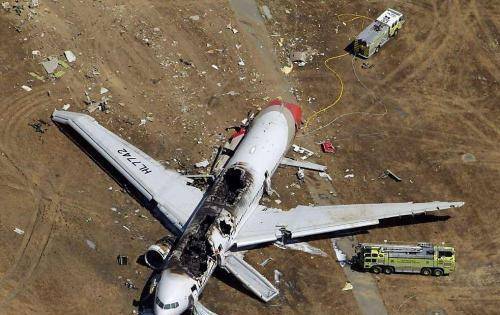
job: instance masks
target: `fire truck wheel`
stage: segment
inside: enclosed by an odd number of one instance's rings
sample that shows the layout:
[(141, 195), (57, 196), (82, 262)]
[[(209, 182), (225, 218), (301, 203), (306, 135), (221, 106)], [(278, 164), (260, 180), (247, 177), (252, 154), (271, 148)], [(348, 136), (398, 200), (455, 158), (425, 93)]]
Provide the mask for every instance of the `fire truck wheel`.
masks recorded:
[(383, 269), (379, 266), (374, 266), (371, 268), (371, 272), (375, 274), (379, 274), (382, 270)]
[(375, 50), (375, 53), (379, 53), (380, 49), (380, 46), (377, 46)]
[(389, 266), (385, 267), (384, 268), (384, 273), (388, 275), (392, 274), (394, 272), (394, 268)]
[(394, 32), (393, 36), (396, 37), (398, 34), (398, 30), (397, 28)]
[(421, 270), (421, 274), (425, 276), (427, 276), (431, 275), (432, 272), (430, 268), (422, 268)]
[(433, 275), (437, 277), (442, 276), (444, 272), (442, 271), (444, 270), (437, 268), (439, 269), (434, 269), (433, 271)]

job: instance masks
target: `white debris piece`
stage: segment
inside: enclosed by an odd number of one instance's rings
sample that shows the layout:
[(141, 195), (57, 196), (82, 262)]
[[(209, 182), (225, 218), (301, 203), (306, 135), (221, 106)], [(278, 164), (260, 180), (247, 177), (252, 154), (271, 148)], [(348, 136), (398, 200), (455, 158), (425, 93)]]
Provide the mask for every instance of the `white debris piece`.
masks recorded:
[(333, 249), (336, 255), (337, 259), (342, 268), (343, 267), (345, 266), (347, 262), (347, 258), (346, 254), (339, 249), (337, 245), (337, 243), (335, 239), (331, 239)]
[(274, 202), (279, 205), (280, 204), (283, 202), (279, 199), (275, 199)]
[(319, 172), (319, 176), (323, 178), (327, 178), (328, 180), (332, 182), (333, 180), (332, 178), (328, 173), (324, 172)]
[(354, 174), (347, 174), (343, 177), (347, 179), (348, 178), (354, 178)]
[(232, 31), (234, 35), (235, 34), (238, 33), (238, 30), (235, 28), (231, 26), (233, 25), (229, 24), (225, 27), (228, 29)]
[(211, 67), (217, 70), (219, 70), (219, 67), (216, 65), (212, 64)]
[(328, 254), (318, 248), (313, 246), (306, 242), (302, 242), (300, 243), (296, 243), (286, 244), (286, 247), (295, 250), (299, 250), (306, 253), (313, 255), (324, 257), (328, 257)]
[(33, 56), (40, 56), (41, 54), (42, 53), (38, 50), (33, 50), (32, 53)]
[(293, 66), (285, 66), (281, 68), (281, 70), (284, 74), (288, 75), (293, 69)]
[(29, 3), (29, 8), (35, 8), (39, 6), (39, 0), (30, 0)]
[(202, 161), (195, 164), (195, 167), (198, 168), (204, 168), (208, 166), (210, 164), (208, 160), (206, 159)]
[(353, 285), (349, 282), (346, 282), (344, 288), (343, 286), (342, 291), (348, 291), (353, 289)]
[(93, 250), (97, 249), (96, 248), (96, 244), (90, 240), (87, 239), (86, 242), (87, 246)]
[(100, 88), (100, 93), (101, 95), (104, 94), (108, 93), (109, 91), (107, 88), (103, 87)]
[(26, 85), (22, 85), (21, 88), (26, 91), (28, 92), (32, 91), (32, 88)]
[(270, 257), (264, 260), (260, 263), (259, 264), (260, 266), (265, 267), (272, 259), (273, 261), (272, 257)]
[(66, 111), (67, 110), (69, 109), (71, 105), (70, 104), (67, 104), (63, 105), (62, 109)]
[(305, 154), (300, 158), (304, 160), (308, 158), (313, 155), (314, 155), (314, 151), (313, 153), (312, 151), (294, 144), (292, 146), (293, 151), (298, 153)]
[(272, 20), (272, 15), (268, 6), (266, 5), (262, 5), (264, 6), (261, 6), (262, 15), (268, 20)]
[(235, 91), (233, 91), (233, 90), (228, 92), (225, 94), (232, 96), (240, 95), (239, 94), (239, 93)]
[(296, 177), (300, 180), (303, 180), (305, 177), (304, 170), (300, 168), (299, 168), (296, 175), (298, 176)]
[(238, 65), (241, 66), (245, 66), (245, 62), (244, 61), (240, 56), (239, 59)]
[(57, 69), (58, 65), (58, 59), (54, 57), (53, 57), (48, 60), (41, 63), (45, 70), (48, 74), (51, 74)]
[(25, 231), (21, 229), (16, 227), (13, 231), (18, 234), (21, 235), (22, 235), (26, 232)]
[(197, 21), (201, 18), (200, 17), (199, 15), (193, 15), (188, 18), (191, 19), (193, 21)]
[(281, 280), (281, 278), (283, 275), (280, 271), (275, 269), (274, 272), (274, 278), (275, 284), (279, 284)]
[(72, 51), (66, 50), (68, 51), (64, 51), (64, 54), (68, 62), (71, 63), (76, 61), (76, 57), (74, 53)]

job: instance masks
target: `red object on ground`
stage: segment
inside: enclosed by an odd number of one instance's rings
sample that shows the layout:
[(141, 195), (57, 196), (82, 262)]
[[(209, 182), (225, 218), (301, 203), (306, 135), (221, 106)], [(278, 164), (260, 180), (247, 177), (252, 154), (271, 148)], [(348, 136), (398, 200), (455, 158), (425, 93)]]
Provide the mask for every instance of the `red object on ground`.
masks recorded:
[(327, 140), (322, 143), (321, 144), (322, 151), (325, 153), (334, 153), (337, 151), (330, 140)]

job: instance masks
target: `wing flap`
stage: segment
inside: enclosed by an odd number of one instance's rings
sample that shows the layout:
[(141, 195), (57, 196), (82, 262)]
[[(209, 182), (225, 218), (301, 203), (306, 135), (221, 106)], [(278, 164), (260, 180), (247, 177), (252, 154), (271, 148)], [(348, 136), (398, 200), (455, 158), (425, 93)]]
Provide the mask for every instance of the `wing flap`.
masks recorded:
[(288, 211), (283, 211), (279, 209), (260, 207), (243, 225), (236, 236), (234, 242), (237, 247), (249, 246), (278, 240), (287, 232), (288, 237), (295, 238), (362, 227), (378, 224), (380, 219), (424, 213), (439, 210), (462, 206), (464, 202), (439, 202), (417, 203), (403, 203), (362, 204), (346, 205), (318, 206), (299, 206)]
[(225, 257), (221, 267), (232, 273), (237, 278), (250, 290), (265, 302), (267, 302), (279, 294), (279, 290), (274, 287), (265, 277), (242, 259), (229, 252)]
[(92, 117), (84, 114), (55, 110), (51, 118), (58, 123), (67, 125), (75, 131), (138, 190), (147, 200), (157, 202), (159, 210), (180, 230), (190, 216), (204, 194), (195, 187), (188, 186), (186, 178), (174, 171), (168, 170), (142, 151), (103, 127)]

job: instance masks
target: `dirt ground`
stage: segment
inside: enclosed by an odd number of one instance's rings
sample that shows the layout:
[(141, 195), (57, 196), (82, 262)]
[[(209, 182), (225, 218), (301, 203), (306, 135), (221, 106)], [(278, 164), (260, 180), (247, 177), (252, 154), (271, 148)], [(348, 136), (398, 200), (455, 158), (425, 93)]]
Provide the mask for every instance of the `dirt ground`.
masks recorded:
[[(0, 251), (0, 314), (130, 314), (137, 312), (141, 291), (152, 272), (135, 261), (149, 245), (167, 233), (159, 223), (55, 126), (50, 121), (51, 111), (68, 103), (72, 111), (86, 112), (85, 90), (93, 100), (101, 99), (100, 87), (108, 88), (108, 110), (91, 113), (99, 122), (171, 168), (194, 173), (193, 164), (209, 157), (226, 136), (224, 128), (235, 124), (277, 95), (266, 71), (257, 71), (263, 63), (241, 33), (230, 30), (237, 24), (229, 3), (222, 1), (149, 1), (145, 0), (57, 1), (42, 0), (39, 7), (17, 11), (0, 9), (0, 166)], [(357, 236), (359, 240), (372, 242), (385, 240), (451, 242), (457, 250), (458, 270), (449, 277), (435, 278), (401, 275), (375, 277), (382, 297), (389, 314), (495, 314), (500, 306), (500, 231), (498, 224), (500, 178), (499, 39), (500, 5), (495, 1), (271, 1), (260, 1), (269, 6), (273, 18), (265, 23), (282, 68), (290, 51), (312, 49), (318, 52), (303, 68), (295, 66), (287, 78), (306, 116), (332, 103), (339, 93), (339, 80), (323, 65), (326, 58), (341, 54), (367, 21), (337, 14), (354, 13), (374, 18), (388, 6), (403, 11), (407, 19), (401, 33), (367, 61), (344, 56), (329, 63), (344, 80), (344, 96), (334, 107), (310, 121), (308, 128), (297, 135), (296, 142), (317, 152), (313, 160), (327, 165), (336, 191), (335, 203), (462, 200), (466, 206), (441, 213), (448, 220), (425, 220), (399, 219)], [(347, 279), (334, 259), (329, 239), (310, 242), (330, 254), (325, 258), (269, 246), (248, 253), (245, 258), (271, 280), (274, 268), (283, 272), (282, 296), (266, 306), (222, 274), (210, 280), (201, 301), (218, 314), (308, 314), (359, 313), (353, 293), (340, 291)], [(274, 185), (282, 197), (282, 208), (311, 203), (307, 190), (288, 187), (296, 180), (293, 170), (279, 169)], [(74, 51), (77, 59), (61, 78), (39, 80), (28, 74), (32, 72), (47, 77), (40, 63), (48, 56), (61, 56), (65, 49)], [(329, 137), (339, 149), (335, 155), (321, 154), (317, 143)], [(400, 183), (377, 177), (387, 168), (404, 178)], [(116, 255), (129, 255), (129, 266), (117, 266)], [(274, 258), (264, 269), (257, 264), (269, 256)], [(30, 124), (38, 122), (44, 133), (37, 132)], [(125, 287), (128, 278), (138, 289)], [(347, 168), (354, 178), (344, 179)], [(14, 233), (15, 227), (24, 230), (24, 235)], [(33, 88), (28, 92), (21, 88), (22, 84)]]

